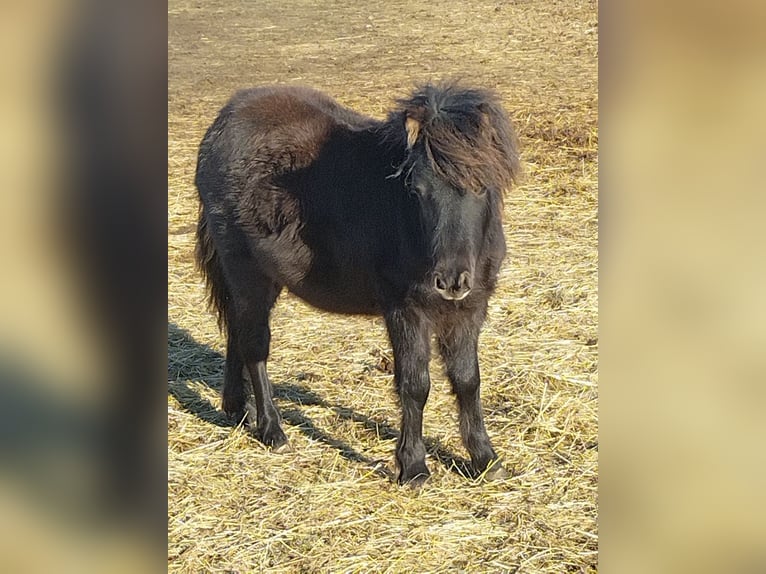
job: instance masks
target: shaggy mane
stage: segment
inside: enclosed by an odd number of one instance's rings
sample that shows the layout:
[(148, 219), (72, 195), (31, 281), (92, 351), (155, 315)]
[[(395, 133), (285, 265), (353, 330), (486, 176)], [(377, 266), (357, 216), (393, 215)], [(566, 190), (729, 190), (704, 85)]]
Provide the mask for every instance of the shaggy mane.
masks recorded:
[[(417, 88), (410, 98), (397, 100), (398, 107), (390, 113), (384, 128), (386, 139), (409, 150), (397, 173), (408, 173), (421, 158), (425, 158), (436, 174), (457, 188), (478, 193), (487, 190), (503, 195), (518, 178), (520, 168), (516, 133), (497, 95), (488, 90), (462, 87), (455, 83), (430, 84)], [(404, 127), (409, 118), (417, 120), (417, 136)]]

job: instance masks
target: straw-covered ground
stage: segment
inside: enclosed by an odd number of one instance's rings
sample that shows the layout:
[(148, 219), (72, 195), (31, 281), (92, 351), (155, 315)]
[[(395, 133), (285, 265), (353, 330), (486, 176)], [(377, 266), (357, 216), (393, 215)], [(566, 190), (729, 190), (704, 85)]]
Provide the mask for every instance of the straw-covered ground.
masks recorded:
[[(382, 0), (356, 3), (332, 1), (171, 0), (169, 14), (169, 228), (168, 565), (171, 572), (590, 572), (597, 570), (597, 348), (597, 8), (594, 0), (441, 2), (428, 3)], [(388, 343), (381, 319), (332, 316), (313, 309), (284, 292), (272, 316), (273, 340), (269, 368), (293, 452), (271, 454), (241, 428), (232, 428), (220, 410), (224, 340), (205, 304), (205, 289), (192, 261), (197, 202), (193, 183), (197, 146), (206, 128), (234, 89), (266, 83), (297, 83), (320, 87), (348, 106), (378, 118), (417, 82), (454, 76), (499, 92), (519, 131), (526, 176), (507, 197), (505, 219), (508, 253), (479, 346), (487, 428), (512, 477), (502, 482), (484, 484), (468, 480), (454, 470), (465, 454), (459, 438), (455, 405), (437, 359), (432, 364), (432, 389), (424, 422), (432, 477), (421, 491), (398, 486), (391, 480), (399, 413), (392, 380)]]

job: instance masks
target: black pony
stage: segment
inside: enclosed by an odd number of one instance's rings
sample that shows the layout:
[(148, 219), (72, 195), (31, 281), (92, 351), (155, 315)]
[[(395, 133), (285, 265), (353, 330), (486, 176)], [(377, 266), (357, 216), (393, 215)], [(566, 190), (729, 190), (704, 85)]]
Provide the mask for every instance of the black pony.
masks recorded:
[[(515, 180), (519, 167), (515, 133), (496, 96), (486, 90), (443, 84), (424, 86), (398, 104), (385, 121), (377, 121), (343, 107), (321, 92), (301, 87), (262, 87), (238, 92), (221, 111), (201, 142), (195, 179), (202, 204), (198, 226), (196, 256), (228, 340), (223, 395), (223, 410), (239, 421), (245, 414), (257, 438), (275, 449), (287, 444), (265, 366), (270, 344), (269, 314), (283, 286), (315, 307), (337, 313), (383, 315), (394, 353), (395, 381), (402, 409), (401, 433), (396, 450), (400, 482), (422, 483), (428, 476), (422, 432), (422, 414), (429, 392), (430, 337), (435, 334), (459, 408), (461, 437), (477, 474), (486, 470), (490, 479), (506, 476), (485, 429), (481, 407), (477, 341), (506, 247), (501, 222), (504, 193)], [(251, 408), (243, 377), (245, 367), (252, 382), (255, 411)]]

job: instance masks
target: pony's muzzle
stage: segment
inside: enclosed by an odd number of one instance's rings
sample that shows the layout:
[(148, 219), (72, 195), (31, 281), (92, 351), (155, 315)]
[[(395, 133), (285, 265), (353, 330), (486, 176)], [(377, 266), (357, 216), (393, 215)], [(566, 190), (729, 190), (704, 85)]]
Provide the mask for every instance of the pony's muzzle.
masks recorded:
[(450, 274), (436, 271), (433, 277), (433, 287), (445, 300), (460, 300), (466, 297), (470, 293), (472, 286), (472, 274), (468, 271), (457, 272)]

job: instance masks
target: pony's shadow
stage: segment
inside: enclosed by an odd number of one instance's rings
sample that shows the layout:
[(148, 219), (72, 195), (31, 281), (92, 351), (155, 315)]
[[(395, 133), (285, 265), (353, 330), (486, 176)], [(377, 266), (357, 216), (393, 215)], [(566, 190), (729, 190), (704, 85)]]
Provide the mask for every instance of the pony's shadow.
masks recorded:
[[(222, 427), (233, 427), (237, 425), (198, 392), (189, 386), (188, 381), (192, 380), (199, 381), (217, 392), (221, 392), (223, 371), (225, 359), (219, 352), (194, 340), (188, 332), (172, 323), (168, 325), (168, 391), (186, 411), (209, 423)], [(343, 458), (370, 467), (372, 471), (391, 480), (396, 477), (383, 461), (372, 459), (359, 452), (346, 442), (332, 436), (315, 424), (301, 407), (316, 406), (332, 410), (338, 417), (361, 425), (380, 439), (391, 440), (399, 438), (399, 431), (387, 422), (374, 419), (345, 406), (328, 402), (307, 387), (296, 382), (274, 383), (274, 396), (282, 401), (281, 411), (284, 421), (314, 441), (318, 441), (337, 450)], [(455, 454), (441, 444), (438, 439), (425, 438), (427, 452), (447, 469), (467, 478), (473, 477), (470, 461)], [(290, 407), (285, 408), (284, 403), (290, 403)]]

